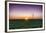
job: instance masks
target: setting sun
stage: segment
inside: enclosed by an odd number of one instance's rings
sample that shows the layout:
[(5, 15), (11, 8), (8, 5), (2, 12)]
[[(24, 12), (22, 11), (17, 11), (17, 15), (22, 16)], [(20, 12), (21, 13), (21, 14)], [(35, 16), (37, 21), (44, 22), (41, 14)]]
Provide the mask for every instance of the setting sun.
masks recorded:
[(28, 20), (28, 17), (26, 17), (25, 20)]

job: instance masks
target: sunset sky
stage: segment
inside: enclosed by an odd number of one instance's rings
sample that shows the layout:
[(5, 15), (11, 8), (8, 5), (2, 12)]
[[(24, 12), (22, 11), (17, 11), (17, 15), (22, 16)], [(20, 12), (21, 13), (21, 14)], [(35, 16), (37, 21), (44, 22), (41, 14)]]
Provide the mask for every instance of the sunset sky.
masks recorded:
[(12, 19), (26, 19), (24, 18), (31, 19), (39, 19), (40, 18), (41, 20), (42, 16), (42, 5), (38, 5), (26, 4), (11, 4), (10, 2), (9, 7), (9, 18)]

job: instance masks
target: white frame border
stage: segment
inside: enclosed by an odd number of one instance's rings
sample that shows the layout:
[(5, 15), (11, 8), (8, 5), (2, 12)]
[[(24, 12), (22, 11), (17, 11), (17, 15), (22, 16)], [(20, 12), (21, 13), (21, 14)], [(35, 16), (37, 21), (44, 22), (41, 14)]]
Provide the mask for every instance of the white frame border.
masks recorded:
[[(44, 29), (44, 9), (44, 4), (38, 3), (28, 3), (24, 2), (26, 3), (20, 2), (7, 2), (7, 32), (16, 31), (23, 31), (34, 30), (39, 30)], [(42, 9), (43, 13), (43, 27), (41, 28), (35, 28), (23, 29), (11, 29), (10, 31), (9, 26), (9, 3), (15, 4), (13, 3), (20, 4), (29, 4), (38, 5), (42, 5), (43, 7)]]

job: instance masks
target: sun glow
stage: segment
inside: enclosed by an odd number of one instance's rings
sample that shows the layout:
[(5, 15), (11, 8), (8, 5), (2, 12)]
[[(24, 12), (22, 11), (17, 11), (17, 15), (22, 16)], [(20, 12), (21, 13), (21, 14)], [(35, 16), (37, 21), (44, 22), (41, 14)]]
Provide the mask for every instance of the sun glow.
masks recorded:
[(25, 20), (28, 20), (28, 17), (26, 17)]

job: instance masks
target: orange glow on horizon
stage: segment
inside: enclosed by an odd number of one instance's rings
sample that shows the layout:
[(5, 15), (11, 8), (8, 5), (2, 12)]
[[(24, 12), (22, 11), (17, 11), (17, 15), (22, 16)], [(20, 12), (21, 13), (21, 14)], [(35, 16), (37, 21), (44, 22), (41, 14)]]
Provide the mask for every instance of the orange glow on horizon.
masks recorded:
[(39, 16), (10, 16), (9, 19), (27, 19), (25, 20), (30, 19), (41, 19), (43, 17)]

